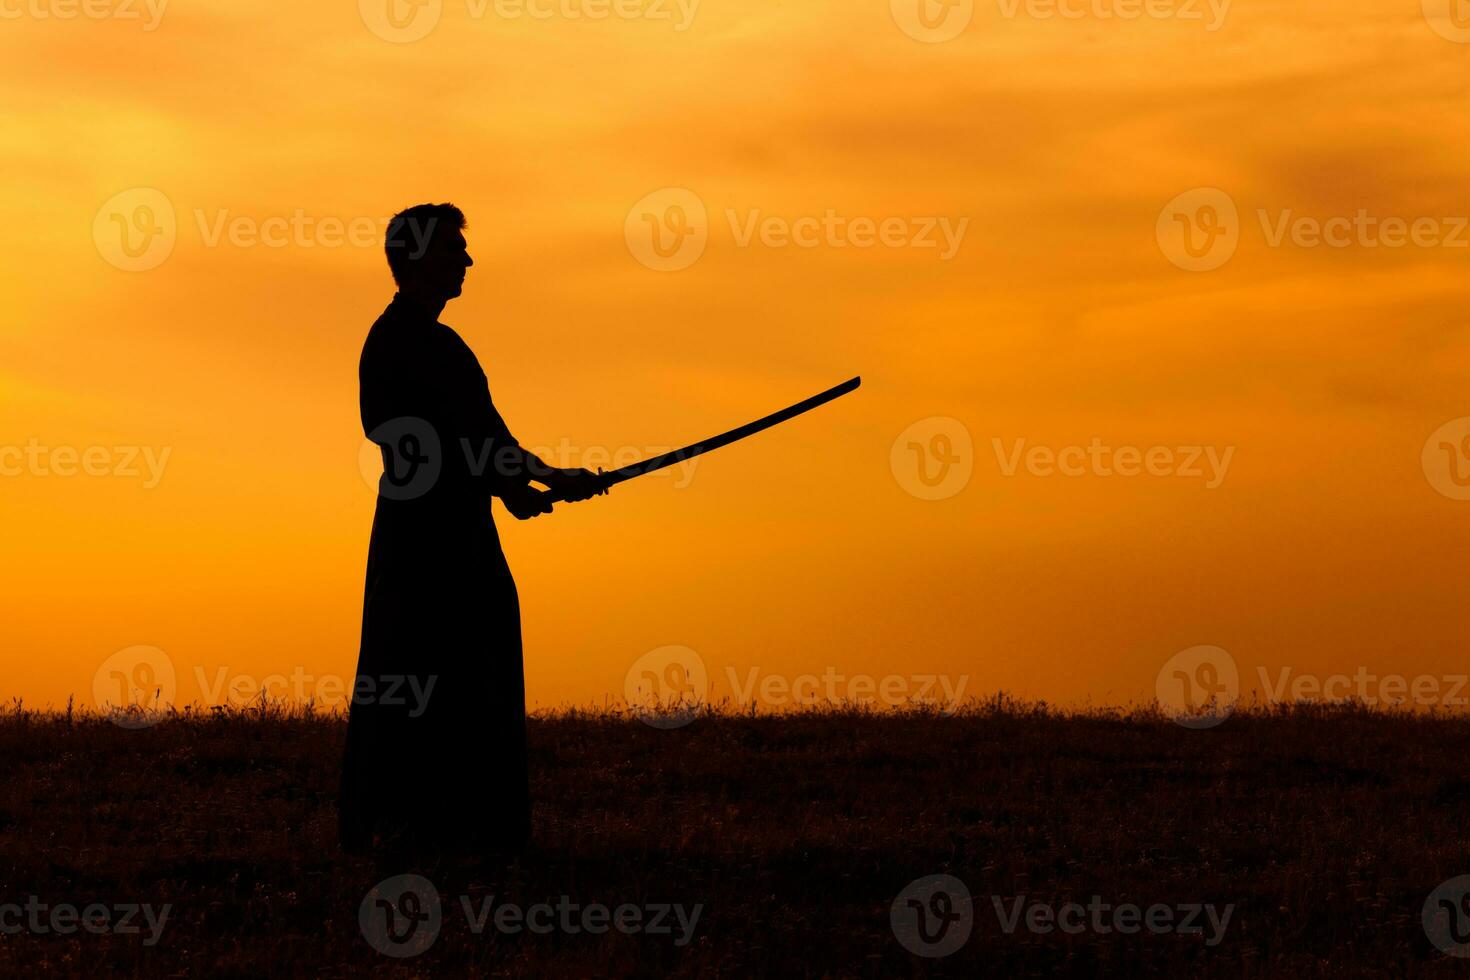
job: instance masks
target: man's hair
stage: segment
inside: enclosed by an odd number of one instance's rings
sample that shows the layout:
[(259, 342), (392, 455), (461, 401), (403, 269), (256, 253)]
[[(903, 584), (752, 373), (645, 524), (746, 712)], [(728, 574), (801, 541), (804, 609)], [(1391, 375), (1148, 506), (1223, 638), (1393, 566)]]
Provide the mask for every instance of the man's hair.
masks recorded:
[(445, 229), (461, 230), (466, 227), (466, 220), (462, 211), (452, 203), (437, 204), (421, 204), (403, 210), (390, 219), (385, 237), (385, 250), (389, 267), (396, 284), (402, 284), (410, 266), (421, 259), (435, 236), (443, 233)]

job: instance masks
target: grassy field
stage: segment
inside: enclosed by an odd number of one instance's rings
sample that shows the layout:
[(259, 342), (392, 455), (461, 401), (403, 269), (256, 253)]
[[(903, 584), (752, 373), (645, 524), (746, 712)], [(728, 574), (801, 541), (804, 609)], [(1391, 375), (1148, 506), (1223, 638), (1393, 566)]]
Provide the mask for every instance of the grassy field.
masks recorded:
[[(1187, 731), (1153, 711), (1065, 713), (996, 699), (952, 715), (826, 711), (782, 717), (709, 716), (667, 731), (609, 713), (568, 713), (532, 719), (531, 749), (537, 828), (533, 852), (508, 864), (402, 867), (377, 859), (345, 859), (336, 848), (334, 790), (345, 725), (340, 717), (273, 711), (192, 712), (132, 731), (99, 719), (9, 710), (0, 719), (6, 777), (0, 792), (0, 904), (0, 975), (549, 975), (1038, 976), (1056, 974), (1215, 976), (1463, 975), (1470, 966), (1432, 946), (1420, 913), (1433, 888), (1470, 870), (1470, 720), (1336, 708), (1242, 711), (1212, 730)], [(443, 903), (433, 942), (415, 957), (388, 957), (374, 948), (358, 916), (377, 883), (410, 872), (429, 880)], [(916, 956), (900, 942), (890, 909), (912, 881), (939, 874), (960, 879), (973, 897), (969, 908), (918, 899), (927, 912), (969, 913), (969, 939), (947, 957)], [(625, 926), (594, 935), (578, 913), (602, 905)], [(514, 918), (545, 902), (556, 926), (535, 933)], [(60, 934), (74, 906), (98, 929)], [(1158, 927), (1124, 934), (1131, 905)], [(1190, 907), (1209, 905), (1216, 916), (1196, 915), (1197, 932), (1180, 931)], [(668, 932), (652, 930), (659, 906), (680, 907), (662, 918)], [(117, 931), (130, 904), (137, 933)]]

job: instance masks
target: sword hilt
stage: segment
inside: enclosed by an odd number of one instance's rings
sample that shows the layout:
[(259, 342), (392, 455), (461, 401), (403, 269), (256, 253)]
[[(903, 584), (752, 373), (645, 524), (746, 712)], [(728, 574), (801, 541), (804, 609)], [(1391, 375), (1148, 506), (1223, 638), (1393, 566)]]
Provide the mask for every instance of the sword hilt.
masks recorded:
[[(618, 482), (616, 473), (607, 475), (600, 466), (596, 474), (600, 477), (612, 477), (604, 481), (600, 481), (600, 487), (594, 496), (600, 496), (607, 495), (611, 486)], [(539, 491), (545, 499), (545, 503), (550, 504), (568, 502), (554, 490), (549, 489), (544, 491)]]

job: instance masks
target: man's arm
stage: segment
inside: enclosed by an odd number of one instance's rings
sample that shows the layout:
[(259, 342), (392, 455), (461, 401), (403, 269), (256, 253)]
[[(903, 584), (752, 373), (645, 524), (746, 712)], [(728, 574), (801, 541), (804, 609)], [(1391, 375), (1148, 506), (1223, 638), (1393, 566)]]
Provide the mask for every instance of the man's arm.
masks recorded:
[(544, 479), (540, 474), (546, 471), (546, 466), (538, 457), (521, 447), (492, 405), (488, 437), (485, 447), (489, 453), (486, 469), (481, 473), (491, 494), (499, 497), (510, 513), (521, 521), (552, 512), (552, 496), (531, 486), (531, 481)]
[[(491, 440), (490, 487), (492, 494), (499, 496), (511, 514), (521, 520), (552, 512), (552, 505), (558, 501), (576, 502), (607, 492), (599, 474), (580, 468), (563, 468), (552, 466), (519, 444), (494, 408)], [(547, 487), (548, 491), (537, 490), (531, 483), (538, 483)]]

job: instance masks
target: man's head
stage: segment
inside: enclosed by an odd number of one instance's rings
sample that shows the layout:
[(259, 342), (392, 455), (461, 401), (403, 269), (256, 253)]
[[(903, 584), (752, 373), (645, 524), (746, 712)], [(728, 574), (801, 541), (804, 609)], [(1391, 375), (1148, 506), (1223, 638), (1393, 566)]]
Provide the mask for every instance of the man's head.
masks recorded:
[(455, 205), (446, 204), (421, 204), (402, 211), (390, 220), (386, 234), (385, 249), (390, 270), (401, 291), (445, 301), (460, 295), (467, 268), (472, 265), (463, 231), (467, 220)]

